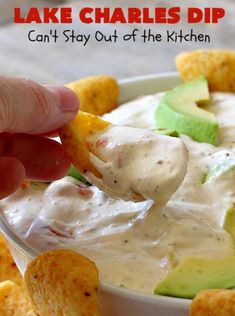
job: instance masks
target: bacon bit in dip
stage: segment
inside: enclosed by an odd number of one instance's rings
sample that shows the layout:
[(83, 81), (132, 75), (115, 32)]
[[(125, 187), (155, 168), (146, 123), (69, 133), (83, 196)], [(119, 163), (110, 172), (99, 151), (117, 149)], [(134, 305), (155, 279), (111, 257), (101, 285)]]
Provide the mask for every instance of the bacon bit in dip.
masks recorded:
[(96, 147), (106, 147), (108, 142), (109, 141), (105, 138), (103, 138), (99, 139), (96, 143)]
[(78, 192), (81, 197), (82, 195), (82, 197), (87, 199), (92, 197), (93, 193), (89, 188), (86, 188), (78, 185)]

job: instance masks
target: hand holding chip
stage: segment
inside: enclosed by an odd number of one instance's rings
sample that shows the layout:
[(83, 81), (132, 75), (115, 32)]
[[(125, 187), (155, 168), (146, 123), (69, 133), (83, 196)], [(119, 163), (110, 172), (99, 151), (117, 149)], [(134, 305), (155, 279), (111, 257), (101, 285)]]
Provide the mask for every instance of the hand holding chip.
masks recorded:
[(62, 146), (58, 143), (44, 137), (35, 135), (46, 134), (56, 130), (60, 127), (67, 123), (76, 115), (78, 108), (78, 100), (74, 93), (69, 89), (64, 87), (44, 87), (32, 81), (21, 79), (4, 77), (0, 77), (0, 181), (1, 185), (0, 194), (0, 199), (15, 191), (25, 178), (46, 181), (55, 180), (64, 176), (67, 172), (70, 164)]
[[(109, 112), (118, 105), (119, 86), (114, 78), (107, 76), (97, 76), (95, 77), (89, 77), (75, 82), (68, 85), (78, 96), (80, 100), (80, 110), (78, 114), (74, 119), (59, 130), (61, 141), (68, 155), (76, 169), (95, 186), (112, 198), (138, 202), (140, 201), (149, 200), (155, 201), (159, 207), (166, 203), (182, 182), (186, 172), (187, 166), (187, 152), (183, 142), (179, 139), (160, 136), (157, 133), (140, 129), (122, 126), (116, 126), (98, 116)], [(156, 168), (156, 159), (162, 161), (166, 160), (166, 155), (169, 162), (160, 168)], [(176, 152), (179, 159), (176, 162), (175, 157)]]

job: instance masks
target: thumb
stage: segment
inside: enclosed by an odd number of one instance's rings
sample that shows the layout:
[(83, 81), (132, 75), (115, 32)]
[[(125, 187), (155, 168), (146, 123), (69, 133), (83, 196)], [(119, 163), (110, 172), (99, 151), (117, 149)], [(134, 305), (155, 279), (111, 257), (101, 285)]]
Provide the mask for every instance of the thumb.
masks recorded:
[(35, 134), (40, 134), (49, 132), (57, 129), (72, 120), (78, 111), (79, 103), (77, 97), (71, 89), (64, 87), (42, 86), (32, 81), (24, 79), (7, 77), (0, 76), (0, 132), (9, 132)]

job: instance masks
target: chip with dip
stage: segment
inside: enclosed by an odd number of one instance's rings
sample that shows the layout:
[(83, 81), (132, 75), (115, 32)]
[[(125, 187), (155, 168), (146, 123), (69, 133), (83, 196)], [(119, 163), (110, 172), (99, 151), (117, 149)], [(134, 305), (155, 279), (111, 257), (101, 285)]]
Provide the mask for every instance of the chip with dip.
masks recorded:
[[(159, 206), (166, 204), (170, 197), (176, 190), (183, 180), (187, 169), (187, 151), (182, 141), (178, 138), (173, 138), (147, 130), (129, 127), (120, 127), (109, 123), (94, 115), (86, 113), (80, 111), (74, 120), (61, 129), (60, 134), (61, 140), (68, 154), (76, 168), (92, 183), (112, 197), (126, 200), (139, 201), (147, 199), (152, 199)], [(179, 156), (177, 162), (174, 158), (176, 154)]]
[(100, 178), (102, 176), (95, 167), (90, 160), (89, 153), (89, 147), (86, 141), (86, 137), (92, 134), (94, 134), (108, 127), (110, 123), (103, 120), (97, 116), (84, 112), (80, 111), (79, 112), (73, 121), (61, 128), (59, 133), (61, 141), (65, 148), (68, 155), (71, 159), (73, 163), (79, 171), (83, 174), (87, 172), (87, 171), (91, 172)]

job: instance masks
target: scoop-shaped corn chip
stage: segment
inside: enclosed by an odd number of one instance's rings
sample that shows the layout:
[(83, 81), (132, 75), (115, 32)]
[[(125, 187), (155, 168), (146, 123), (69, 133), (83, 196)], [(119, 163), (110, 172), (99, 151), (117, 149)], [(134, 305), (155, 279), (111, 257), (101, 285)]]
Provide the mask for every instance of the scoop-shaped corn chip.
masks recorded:
[(86, 141), (87, 137), (100, 131), (108, 127), (111, 124), (94, 115), (80, 111), (73, 121), (61, 128), (59, 133), (63, 145), (69, 157), (76, 168), (82, 173), (91, 172), (95, 175), (100, 178), (101, 176), (100, 174), (93, 165), (90, 161), (89, 152), (89, 147)]
[(87, 258), (82, 256), (79, 254), (70, 250), (56, 250), (44, 253), (32, 261), (28, 266), (25, 275), (25, 283), (27, 291), (35, 309), (40, 315), (61, 316), (61, 315), (72, 316), (98, 316), (99, 312), (97, 295), (98, 285), (98, 272), (94, 263)]
[(195, 79), (202, 75), (208, 80), (210, 90), (214, 91), (235, 92), (235, 50), (195, 50), (197, 51), (186, 52), (179, 54), (176, 58), (176, 65), (182, 79), (188, 81)]
[(230, 316), (235, 315), (235, 290), (229, 290), (213, 289), (211, 290), (206, 290), (199, 292), (192, 302), (190, 312), (190, 316)]
[(19, 286), (15, 283), (11, 281), (5, 281), (0, 283), (0, 315), (3, 316), (36, 316), (37, 314), (33, 311), (32, 306), (29, 300), (20, 286)]
[(8, 248), (5, 240), (3, 236), (0, 233), (0, 283), (1, 281), (10, 280), (15, 282), (19, 285), (22, 285), (23, 281), (22, 277), (12, 257)]
[(119, 87), (117, 81), (113, 78), (109, 76), (95, 76), (93, 77), (88, 77), (71, 83), (66, 86), (71, 89), (75, 92), (78, 97), (80, 101), (80, 107), (81, 111), (82, 111), (97, 115), (101, 115), (109, 112), (117, 106), (117, 102), (119, 93)]

